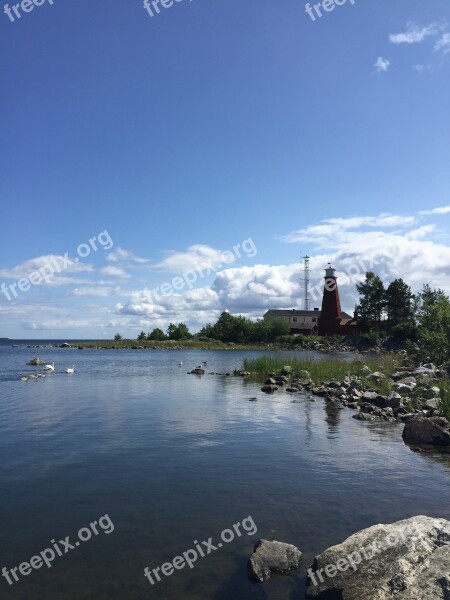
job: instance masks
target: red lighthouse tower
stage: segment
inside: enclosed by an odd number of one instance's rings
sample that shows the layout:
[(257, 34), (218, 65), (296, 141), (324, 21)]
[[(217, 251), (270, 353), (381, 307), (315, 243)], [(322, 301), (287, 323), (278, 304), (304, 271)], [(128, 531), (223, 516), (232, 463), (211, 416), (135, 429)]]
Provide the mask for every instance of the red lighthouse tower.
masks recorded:
[(325, 279), (323, 296), (321, 312), (318, 323), (319, 335), (329, 336), (334, 335), (351, 335), (356, 333), (356, 321), (347, 314), (342, 312), (340, 301), (336, 275), (336, 271), (329, 262), (329, 266), (325, 271)]

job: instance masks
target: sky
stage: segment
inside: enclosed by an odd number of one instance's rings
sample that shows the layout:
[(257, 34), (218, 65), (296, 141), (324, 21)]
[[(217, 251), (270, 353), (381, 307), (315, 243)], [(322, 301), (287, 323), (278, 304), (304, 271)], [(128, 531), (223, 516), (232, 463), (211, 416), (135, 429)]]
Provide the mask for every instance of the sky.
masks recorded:
[(372, 269), (387, 282), (402, 276), (417, 292), (425, 282), (450, 292), (450, 10), (449, 0), (348, 0), (329, 12), (306, 6), (304, 0), (180, 0), (145, 9), (141, 0), (40, 0), (6, 5), (0, 4), (0, 61), (2, 84), (0, 99), (0, 337), (39, 339), (136, 337), (138, 333), (184, 320), (194, 332), (225, 310), (258, 319), (270, 308), (303, 308), (302, 256), (310, 255), (312, 306), (320, 306), (324, 269), (330, 261), (337, 270), (343, 309), (352, 312), (357, 301), (356, 284)]

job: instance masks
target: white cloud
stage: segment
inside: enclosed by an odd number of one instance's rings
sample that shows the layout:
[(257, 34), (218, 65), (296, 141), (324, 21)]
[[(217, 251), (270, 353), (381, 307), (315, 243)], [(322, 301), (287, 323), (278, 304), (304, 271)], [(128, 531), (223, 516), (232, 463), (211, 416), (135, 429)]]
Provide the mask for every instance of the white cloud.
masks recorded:
[(446, 54), (450, 52), (450, 33), (444, 33), (436, 43), (435, 46), (435, 51), (443, 50), (443, 53)]
[(420, 211), (418, 215), (441, 215), (450, 213), (450, 205), (445, 206), (433, 208), (434, 209)]
[(391, 65), (391, 63), (389, 59), (381, 58), (383, 57), (378, 57), (374, 65), (375, 69), (376, 68), (377, 72), (384, 72), (388, 71), (388, 70)]
[(80, 262), (79, 259), (73, 259), (59, 255), (44, 255), (26, 261), (9, 269), (0, 269), (0, 278), (12, 280), (29, 279), (31, 275), (38, 272), (42, 274), (41, 281), (35, 285), (61, 286), (62, 285), (82, 283), (86, 280), (79, 277), (69, 277), (66, 275), (78, 275), (86, 273), (92, 273), (94, 270), (92, 265)]
[(85, 286), (80, 288), (75, 288), (71, 293), (71, 295), (81, 297), (89, 296), (96, 297), (105, 297), (116, 296), (120, 292), (120, 288), (107, 287), (103, 286)]
[(115, 277), (123, 279), (130, 278), (130, 275), (122, 268), (118, 266), (109, 265), (100, 269), (100, 273), (104, 275), (109, 276)]
[(413, 225), (416, 221), (415, 216), (405, 215), (394, 215), (387, 213), (382, 213), (377, 216), (361, 216), (344, 218), (340, 217), (323, 220), (320, 224), (310, 226), (280, 237), (281, 240), (289, 243), (306, 242), (311, 242), (322, 247), (327, 247), (328, 242), (333, 242), (336, 236), (340, 236), (345, 232), (356, 229), (371, 228), (385, 228), (404, 227)]
[(144, 264), (149, 262), (149, 260), (137, 256), (132, 252), (123, 248), (118, 247), (107, 255), (107, 260), (111, 262), (126, 262), (140, 264)]
[(430, 36), (436, 35), (439, 30), (438, 25), (434, 23), (424, 27), (420, 27), (412, 23), (409, 23), (405, 32), (394, 34), (390, 34), (389, 37), (390, 42), (396, 44), (402, 44), (404, 43), (409, 44), (420, 43)]
[(187, 251), (166, 251), (166, 257), (161, 261), (152, 265), (152, 269), (175, 273), (182, 273), (192, 271), (220, 268), (224, 263), (224, 253), (207, 245), (197, 244), (188, 247)]
[(413, 70), (420, 72), (428, 71), (432, 69), (432, 65), (430, 64), (417, 64), (412, 66)]

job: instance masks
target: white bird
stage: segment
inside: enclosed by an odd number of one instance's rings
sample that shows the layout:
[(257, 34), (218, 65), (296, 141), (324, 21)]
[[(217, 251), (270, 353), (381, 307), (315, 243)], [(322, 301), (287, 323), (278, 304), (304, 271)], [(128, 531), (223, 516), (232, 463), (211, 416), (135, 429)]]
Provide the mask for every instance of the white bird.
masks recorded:
[(66, 374), (73, 374), (74, 372), (74, 366), (73, 364), (72, 368), (67, 368), (66, 372), (68, 373)]
[(45, 365), (44, 370), (50, 371), (54, 371), (55, 369), (54, 362), (51, 364), (49, 364)]
[(183, 365), (182, 361), (178, 363), (178, 366), (182, 366)]

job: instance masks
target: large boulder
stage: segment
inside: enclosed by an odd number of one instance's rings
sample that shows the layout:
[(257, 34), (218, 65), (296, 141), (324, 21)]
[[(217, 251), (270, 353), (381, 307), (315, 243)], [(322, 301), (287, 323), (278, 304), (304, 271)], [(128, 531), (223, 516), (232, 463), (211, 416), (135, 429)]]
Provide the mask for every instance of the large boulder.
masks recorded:
[(254, 547), (254, 551), (249, 560), (248, 566), (249, 576), (251, 580), (262, 582), (270, 578), (271, 572), (275, 572), (284, 574), (298, 567), (302, 554), (296, 546), (278, 541), (269, 541), (261, 538)]
[(388, 525), (380, 524), (363, 530), (347, 538), (343, 543), (329, 548), (315, 558), (313, 565), (308, 571), (308, 588), (305, 597), (326, 600), (416, 600), (448, 600), (450, 589), (450, 522), (444, 519), (436, 519), (423, 516), (417, 516)]
[(403, 435), (404, 440), (421, 444), (431, 444), (441, 446), (445, 446), (450, 445), (450, 423), (445, 417), (434, 417), (428, 418), (418, 415), (408, 420), (405, 424)]

